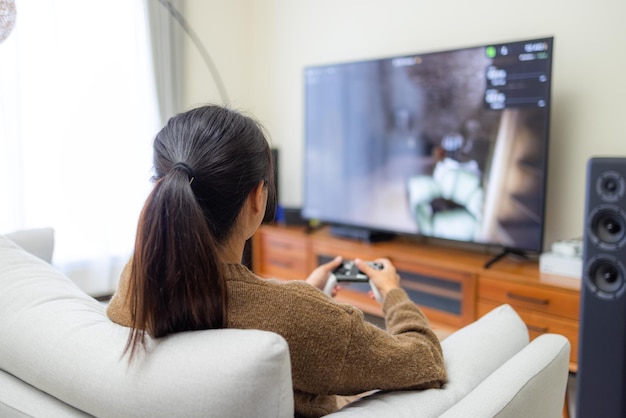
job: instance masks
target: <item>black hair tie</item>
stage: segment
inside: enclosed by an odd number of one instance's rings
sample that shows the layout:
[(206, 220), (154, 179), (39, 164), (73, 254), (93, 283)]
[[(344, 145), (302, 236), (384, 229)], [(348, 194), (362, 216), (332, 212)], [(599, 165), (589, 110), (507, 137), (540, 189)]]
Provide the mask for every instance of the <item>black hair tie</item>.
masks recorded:
[(193, 170), (187, 163), (183, 162), (177, 162), (172, 166), (172, 170), (179, 168), (185, 171), (189, 178), (189, 183), (191, 184), (195, 178), (195, 174)]

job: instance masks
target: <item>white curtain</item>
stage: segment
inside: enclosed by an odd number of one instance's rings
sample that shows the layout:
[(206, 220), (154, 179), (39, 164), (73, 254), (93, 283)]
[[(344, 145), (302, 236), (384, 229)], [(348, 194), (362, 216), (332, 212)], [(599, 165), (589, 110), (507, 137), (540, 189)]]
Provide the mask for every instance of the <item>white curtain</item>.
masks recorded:
[(151, 186), (151, 142), (160, 125), (149, 44), (146, 5), (143, 1), (115, 0), (18, 0), (16, 25), (13, 32), (0, 46), (0, 233), (22, 229), (53, 226), (56, 242), (53, 262), (91, 294), (105, 293), (114, 288), (120, 269), (132, 250), (138, 215)]
[(183, 0), (145, 0), (149, 26), (154, 71), (156, 82), (156, 90), (159, 106), (160, 123), (165, 124), (169, 118), (183, 111), (183, 91), (184, 31), (171, 13), (183, 13), (184, 7)]

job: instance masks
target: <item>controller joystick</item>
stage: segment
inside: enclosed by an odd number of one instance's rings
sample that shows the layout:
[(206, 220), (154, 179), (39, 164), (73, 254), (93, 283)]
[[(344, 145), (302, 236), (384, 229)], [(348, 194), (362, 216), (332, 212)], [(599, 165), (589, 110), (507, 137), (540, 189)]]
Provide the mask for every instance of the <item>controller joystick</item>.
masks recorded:
[[(367, 275), (358, 269), (353, 260), (346, 260), (332, 272), (328, 280), (324, 289), (324, 292), (330, 296), (332, 296), (332, 292), (337, 283), (344, 282), (368, 282), (375, 298), (378, 302), (382, 303), (382, 296), (374, 284)], [(383, 266), (381, 263), (373, 262), (368, 262), (368, 265), (373, 268), (378, 270), (382, 270)]]

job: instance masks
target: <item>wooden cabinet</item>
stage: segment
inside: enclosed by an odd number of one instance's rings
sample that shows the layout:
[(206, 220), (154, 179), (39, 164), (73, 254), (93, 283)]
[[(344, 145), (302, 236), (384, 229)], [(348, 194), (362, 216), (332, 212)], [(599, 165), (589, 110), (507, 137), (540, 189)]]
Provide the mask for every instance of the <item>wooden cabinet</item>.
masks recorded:
[[(562, 334), (571, 341), (571, 370), (576, 371), (580, 280), (539, 274), (537, 261), (522, 261), (504, 258), (485, 270), (484, 265), (493, 255), (473, 251), (421, 243), (405, 238), (397, 238), (388, 242), (368, 243), (331, 236), (325, 228), (308, 234), (304, 228), (263, 225), (253, 239), (253, 268), (258, 275), (286, 280), (303, 279), (318, 265), (339, 255), (350, 259), (359, 258), (367, 260), (386, 257), (394, 263), (401, 277), (401, 284), (411, 299), (418, 303), (431, 322), (434, 329), (444, 335), (470, 323), (497, 306), (507, 303), (513, 306), (527, 325), (532, 338), (547, 332)], [(368, 314), (382, 317), (381, 305), (368, 296), (369, 286), (365, 284), (346, 284), (336, 297), (340, 301), (351, 303)]]
[(556, 333), (566, 336), (571, 343), (570, 362), (570, 369), (574, 373), (577, 369), (579, 308), (580, 302), (580, 279), (543, 275), (538, 271), (537, 267), (514, 270), (514, 263), (504, 259), (501, 265), (492, 271), (488, 270), (479, 275), (477, 294), (478, 299), (477, 312), (478, 317), (499, 305), (507, 303), (514, 307), (529, 329), (529, 334), (532, 339), (544, 333)]
[(273, 228), (263, 226), (253, 238), (253, 268), (260, 277), (268, 277), (279, 278), (284, 280), (305, 279), (315, 266), (310, 260), (309, 240), (306, 234), (301, 229)]

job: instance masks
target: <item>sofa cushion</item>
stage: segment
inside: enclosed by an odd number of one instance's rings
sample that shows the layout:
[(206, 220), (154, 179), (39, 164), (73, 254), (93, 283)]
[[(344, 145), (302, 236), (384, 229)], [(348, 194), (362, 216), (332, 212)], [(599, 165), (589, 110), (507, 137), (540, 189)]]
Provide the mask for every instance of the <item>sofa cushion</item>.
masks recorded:
[(79, 417), (83, 418), (92, 416), (62, 402), (51, 396), (5, 372), (0, 369), (0, 417), (7, 418), (16, 418), (39, 417), (53, 418), (57, 417), (68, 418), (72, 418)]
[(332, 415), (347, 417), (384, 417), (386, 412), (393, 411), (394, 417), (437, 417), (462, 399), (504, 363), (528, 344), (529, 338), (526, 325), (510, 305), (501, 305), (477, 320), (454, 333), (442, 341), (445, 362), (448, 373), (448, 381), (442, 389), (431, 389), (423, 391), (412, 391), (380, 392), (353, 403)]
[[(238, 416), (293, 416), (293, 397), (289, 356), (286, 341), (277, 334), (263, 331), (227, 329), (180, 333), (158, 340), (148, 340), (148, 354), (140, 352), (130, 365), (122, 353), (130, 330), (112, 323), (106, 316), (104, 306), (80, 290), (72, 281), (48, 264), (26, 252), (5, 237), (0, 236), (0, 369), (63, 402), (89, 414), (97, 416)], [(3, 386), (11, 379), (1, 379), (0, 384), (0, 403), (19, 412), (22, 402), (29, 402), (28, 396), (15, 396), (11, 406)]]

